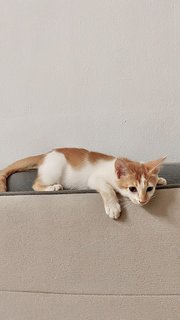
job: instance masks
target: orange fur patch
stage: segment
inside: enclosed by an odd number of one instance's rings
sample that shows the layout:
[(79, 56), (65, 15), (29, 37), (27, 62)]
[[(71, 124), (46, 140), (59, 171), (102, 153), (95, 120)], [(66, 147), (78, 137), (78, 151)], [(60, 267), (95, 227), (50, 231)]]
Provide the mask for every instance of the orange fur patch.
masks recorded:
[(37, 155), (39, 156), (34, 156), (19, 160), (13, 163), (4, 169), (0, 171), (0, 192), (2, 192), (6, 191), (7, 186), (6, 185), (6, 179), (11, 175), (17, 172), (28, 171), (32, 169), (38, 168), (38, 166), (42, 163), (45, 156), (46, 155)]
[(145, 164), (146, 168), (150, 171), (151, 171), (151, 173), (157, 174), (159, 171), (160, 167), (165, 159), (166, 159), (166, 157), (162, 157), (162, 158), (155, 160), (150, 161), (146, 163)]
[(54, 149), (58, 152), (63, 153), (66, 158), (66, 159), (68, 162), (72, 167), (79, 168), (83, 166), (86, 160), (90, 162), (91, 163), (95, 163), (100, 160), (111, 160), (115, 158), (113, 156), (109, 156), (101, 153), (95, 152), (91, 152), (85, 149), (73, 148), (57, 148), (59, 149)]
[(58, 152), (63, 153), (67, 161), (72, 167), (76, 167), (76, 168), (84, 166), (83, 165), (83, 164), (87, 158), (88, 152), (86, 149), (70, 148), (56, 148), (58, 149), (54, 149)]
[(19, 160), (10, 165), (3, 170), (2, 169), (1, 174), (5, 176), (6, 178), (10, 175), (16, 172), (28, 171), (29, 170), (37, 168), (43, 161), (45, 155), (37, 155), (39, 156), (34, 156)]
[(7, 187), (6, 184), (6, 177), (2, 175), (1, 177), (0, 175), (0, 192), (6, 192)]
[(128, 159), (123, 158), (123, 159), (118, 159), (117, 161), (119, 160), (119, 163), (116, 165), (122, 166), (124, 165), (126, 170), (126, 174), (120, 176), (120, 177), (117, 182), (119, 187), (122, 188), (128, 188), (129, 186), (133, 186), (137, 187), (137, 186), (141, 181), (142, 175), (145, 179), (144, 184), (145, 182), (145, 188), (147, 187), (148, 183), (149, 182), (150, 182), (154, 185), (158, 184), (157, 183), (158, 177), (149, 171), (149, 168), (145, 165), (147, 164), (142, 164), (138, 162), (132, 161)]
[(122, 176), (121, 178), (117, 180), (118, 187), (121, 188), (128, 188), (130, 186), (137, 186), (137, 178), (136, 180), (135, 176), (131, 175), (125, 175), (127, 176)]
[(36, 178), (32, 187), (34, 191), (45, 191), (47, 187), (48, 186), (43, 185), (41, 181), (40, 180), (39, 176), (36, 177), (38, 178)]
[(154, 185), (156, 185), (158, 181), (158, 176), (156, 175), (151, 175), (148, 177), (148, 181), (152, 183)]
[(121, 159), (117, 159), (115, 164), (116, 170), (121, 178), (128, 175), (132, 178), (130, 179), (134, 179), (140, 183), (140, 182), (142, 175), (143, 175), (146, 180), (148, 176), (148, 171), (144, 164), (142, 164), (138, 162), (132, 161), (128, 159), (124, 158)]
[(88, 160), (92, 163), (94, 163), (100, 160), (110, 161), (111, 160), (116, 159), (113, 156), (100, 153), (96, 152), (88, 152)]

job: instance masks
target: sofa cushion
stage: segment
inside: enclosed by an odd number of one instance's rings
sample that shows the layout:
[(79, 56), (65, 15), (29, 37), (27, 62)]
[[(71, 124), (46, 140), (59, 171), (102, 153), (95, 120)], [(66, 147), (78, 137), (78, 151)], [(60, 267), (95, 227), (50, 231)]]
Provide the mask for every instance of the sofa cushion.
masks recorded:
[(123, 201), (121, 218), (117, 221), (108, 218), (104, 210), (103, 202), (99, 194), (95, 193), (77, 194), (44, 194), (0, 196), (0, 224), (1, 228), (0, 237), (0, 290), (12, 291), (43, 292), (67, 294), (142, 295), (175, 295), (180, 294), (180, 268), (179, 264), (180, 250), (180, 217), (179, 213), (180, 201), (180, 188), (157, 190), (156, 197), (148, 205), (141, 207), (134, 204), (130, 205), (128, 200)]

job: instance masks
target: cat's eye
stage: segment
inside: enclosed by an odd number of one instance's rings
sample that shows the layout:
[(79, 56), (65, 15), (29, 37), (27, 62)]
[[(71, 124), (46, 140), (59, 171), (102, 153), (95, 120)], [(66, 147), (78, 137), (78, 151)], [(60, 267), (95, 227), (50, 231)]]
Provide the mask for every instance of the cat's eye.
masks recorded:
[(147, 188), (147, 192), (151, 192), (153, 189), (153, 187), (151, 186)]
[(130, 189), (129, 190), (134, 193), (137, 192), (137, 188), (133, 186), (132, 186), (128, 188)]

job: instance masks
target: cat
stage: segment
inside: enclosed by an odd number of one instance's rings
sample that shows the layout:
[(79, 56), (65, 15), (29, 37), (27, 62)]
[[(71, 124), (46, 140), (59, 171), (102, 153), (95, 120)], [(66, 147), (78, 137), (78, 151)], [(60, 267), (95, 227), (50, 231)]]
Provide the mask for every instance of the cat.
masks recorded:
[(33, 169), (38, 169), (38, 174), (32, 187), (36, 191), (57, 191), (64, 188), (71, 189), (94, 189), (100, 193), (104, 202), (105, 212), (111, 218), (118, 219), (120, 215), (121, 209), (116, 193), (129, 198), (132, 202), (141, 206), (147, 204), (153, 195), (157, 184), (166, 184), (166, 180), (157, 176), (165, 157), (160, 159), (144, 163), (133, 161), (126, 158), (117, 158), (113, 156), (96, 152), (92, 152), (85, 149), (71, 148), (60, 148), (55, 149), (48, 153), (23, 159), (15, 162), (0, 172), (0, 192), (6, 192), (6, 178), (15, 172), (26, 171)]

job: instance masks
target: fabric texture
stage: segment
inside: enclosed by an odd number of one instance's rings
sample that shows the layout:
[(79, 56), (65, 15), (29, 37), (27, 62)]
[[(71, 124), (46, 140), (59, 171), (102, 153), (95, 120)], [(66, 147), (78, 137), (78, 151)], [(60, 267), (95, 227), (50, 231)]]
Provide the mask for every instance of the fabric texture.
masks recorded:
[(118, 319), (120, 312), (124, 320), (147, 319), (177, 320), (180, 309), (180, 268), (179, 264), (180, 248), (180, 217), (179, 213), (180, 201), (180, 188), (156, 190), (156, 196), (150, 204), (141, 208), (135, 205), (129, 205), (128, 201), (124, 201), (124, 209), (120, 218), (117, 222), (110, 219), (105, 215), (103, 204), (99, 194), (64, 194), (4, 196), (0, 196), (0, 224), (1, 228), (0, 237), (0, 290), (2, 299), (0, 305), (0, 318), (10, 320), (13, 312), (13, 320), (27, 318), (31, 315), (31, 319), (47, 319), (40, 312), (35, 318), (33, 309), (41, 306), (46, 310), (52, 308), (56, 316), (50, 315), (48, 319), (54, 320), (60, 315), (62, 320), (94, 319), (95, 315), (99, 319), (109, 320), (109, 315), (112, 311), (113, 320)]
[(93, 295), (65, 295), (33, 293), (1, 292), (0, 295), (0, 313), (1, 319), (8, 320), (179, 320), (179, 310), (180, 300), (179, 296), (123, 296), (101, 295), (97, 296)]
[[(65, 191), (60, 193), (35, 193), (27, 190), (23, 187), (28, 182), (28, 189), (36, 172), (16, 174), (9, 179), (10, 190), (15, 192), (1, 193), (0, 202), (0, 319), (11, 320), (95, 320), (114, 320), (118, 319), (129, 320), (179, 320), (180, 308), (180, 216), (179, 212), (180, 204), (180, 188), (178, 188), (178, 166), (176, 166), (174, 176), (169, 187), (156, 190), (155, 196), (147, 206), (141, 208), (124, 199), (120, 199), (123, 208), (121, 216), (118, 221), (111, 220), (105, 213), (102, 199), (98, 193), (88, 192)], [(168, 177), (170, 168), (166, 167)], [(21, 193), (16, 191), (22, 187)]]

